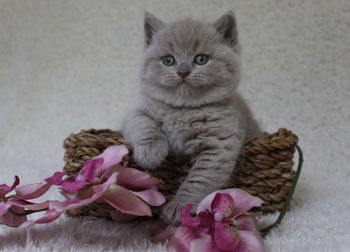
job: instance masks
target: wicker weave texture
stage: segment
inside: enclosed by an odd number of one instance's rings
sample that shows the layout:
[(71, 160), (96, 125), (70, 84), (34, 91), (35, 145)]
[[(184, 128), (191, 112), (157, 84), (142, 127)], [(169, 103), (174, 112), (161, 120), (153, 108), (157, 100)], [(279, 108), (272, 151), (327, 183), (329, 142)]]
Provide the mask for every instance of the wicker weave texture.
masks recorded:
[[(281, 210), (293, 181), (295, 177), (295, 173), (292, 169), (293, 165), (293, 157), (298, 138), (294, 133), (286, 129), (282, 128), (275, 133), (271, 134), (265, 134), (260, 137), (246, 137), (245, 141), (240, 153), (236, 167), (235, 172), (232, 176), (232, 186), (240, 188), (264, 200), (263, 206), (254, 210), (262, 214)], [(101, 153), (109, 146), (114, 145), (127, 145), (119, 131), (106, 130), (92, 130), (83, 130), (76, 134), (69, 135), (64, 141), (65, 154), (64, 159), (66, 163), (63, 170), (69, 174), (75, 174), (79, 172), (84, 162)], [(186, 163), (173, 157), (168, 157), (159, 168), (149, 172), (153, 175), (161, 179), (165, 182), (159, 185), (159, 189), (169, 201), (174, 195), (178, 187), (185, 179), (190, 168)], [(106, 217), (109, 215), (105, 210), (91, 206), (87, 206), (75, 210), (69, 211), (68, 215), (74, 216), (79, 215), (90, 215), (100, 217)], [(130, 155), (125, 156), (122, 162), (123, 166), (133, 165), (132, 150)]]

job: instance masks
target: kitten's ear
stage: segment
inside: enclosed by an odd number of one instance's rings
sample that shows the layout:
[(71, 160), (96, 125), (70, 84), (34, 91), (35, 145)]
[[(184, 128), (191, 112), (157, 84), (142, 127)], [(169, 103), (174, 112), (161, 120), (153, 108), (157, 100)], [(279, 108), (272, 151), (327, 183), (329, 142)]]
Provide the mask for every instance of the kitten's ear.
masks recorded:
[(226, 13), (221, 17), (214, 23), (214, 26), (218, 33), (222, 36), (223, 40), (231, 46), (235, 46), (237, 42), (238, 37), (238, 33), (234, 13), (230, 11)]
[(156, 32), (166, 26), (165, 25), (163, 22), (153, 15), (147, 12), (145, 12), (144, 21), (145, 39), (145, 45), (146, 47), (150, 45), (152, 41), (152, 38), (155, 32)]

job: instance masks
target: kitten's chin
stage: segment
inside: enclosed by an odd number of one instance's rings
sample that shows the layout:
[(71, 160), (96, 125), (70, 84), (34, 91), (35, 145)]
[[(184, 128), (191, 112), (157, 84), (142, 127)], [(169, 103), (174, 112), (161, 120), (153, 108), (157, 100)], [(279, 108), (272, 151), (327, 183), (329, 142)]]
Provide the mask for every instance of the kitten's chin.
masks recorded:
[(182, 80), (178, 82), (178, 86), (185, 85), (190, 85), (190, 83), (189, 82), (185, 80)]
[(232, 98), (232, 94), (234, 90), (228, 87), (218, 87), (212, 88), (204, 86), (198, 87), (193, 86), (193, 84), (181, 83), (175, 87), (171, 87), (163, 85), (153, 85), (146, 88), (141, 89), (143, 95), (174, 107), (189, 107), (193, 108), (212, 104), (221, 103), (227, 100)]
[(186, 79), (184, 80), (180, 80), (176, 82), (172, 83), (165, 83), (159, 84), (162, 86), (176, 88), (201, 88), (206, 86), (210, 86), (206, 83), (202, 83)]
[(204, 83), (200, 83), (192, 81), (187, 80), (183, 82), (181, 82), (180, 81), (179, 86), (184, 86), (192, 88), (198, 88), (207, 86), (208, 85)]

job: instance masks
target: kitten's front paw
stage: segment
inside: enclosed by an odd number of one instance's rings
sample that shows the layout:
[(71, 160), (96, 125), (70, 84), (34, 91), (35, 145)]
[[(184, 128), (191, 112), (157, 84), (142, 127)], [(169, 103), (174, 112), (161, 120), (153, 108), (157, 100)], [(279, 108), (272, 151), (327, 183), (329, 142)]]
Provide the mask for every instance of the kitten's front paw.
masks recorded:
[(166, 141), (167, 140), (157, 140), (151, 144), (141, 145), (136, 145), (134, 148), (134, 158), (137, 164), (138, 164), (146, 169), (156, 169), (167, 156), (168, 154), (168, 145)]
[(166, 222), (171, 224), (175, 226), (177, 226), (181, 224), (181, 213), (182, 207), (186, 205), (187, 204), (192, 204), (192, 208), (191, 213), (194, 215), (197, 207), (197, 204), (189, 202), (180, 201), (180, 200), (173, 199), (168, 203), (162, 207), (161, 212), (161, 218)]

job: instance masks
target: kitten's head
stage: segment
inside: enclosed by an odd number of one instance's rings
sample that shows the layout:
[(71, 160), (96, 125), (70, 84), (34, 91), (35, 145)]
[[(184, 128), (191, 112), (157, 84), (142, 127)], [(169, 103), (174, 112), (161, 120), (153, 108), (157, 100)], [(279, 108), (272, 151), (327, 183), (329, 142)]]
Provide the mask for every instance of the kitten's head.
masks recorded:
[(238, 84), (240, 75), (238, 35), (234, 15), (231, 11), (219, 18), (215, 23), (206, 23), (188, 19), (168, 24), (165, 24), (154, 16), (148, 13), (145, 16), (145, 43), (144, 60), (142, 70), (142, 85), (141, 89), (142, 93), (153, 98), (173, 106), (196, 107), (219, 102), (229, 98)]

